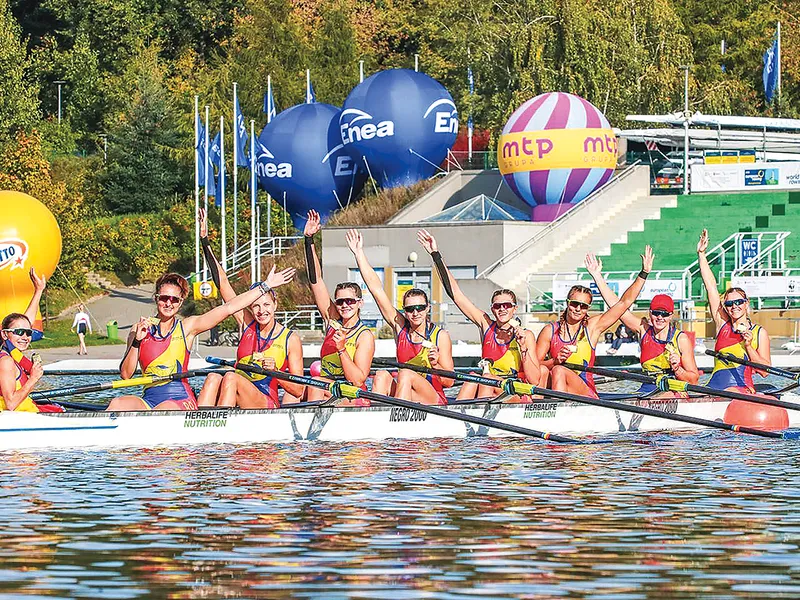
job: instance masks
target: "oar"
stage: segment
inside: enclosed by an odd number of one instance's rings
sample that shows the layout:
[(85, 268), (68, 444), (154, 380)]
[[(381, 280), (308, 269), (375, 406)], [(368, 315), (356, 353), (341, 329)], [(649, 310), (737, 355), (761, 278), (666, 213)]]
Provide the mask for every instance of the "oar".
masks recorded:
[[(144, 376), (127, 379), (123, 379), (81, 386), (46, 390), (31, 393), (30, 397), (38, 404), (49, 404), (48, 400), (55, 398), (107, 390), (141, 386), (189, 378), (214, 372), (214, 370), (204, 369), (198, 369), (190, 371), (177, 373), (167, 376)], [(88, 405), (74, 405), (83, 409)], [(68, 408), (67, 403), (58, 403)], [(106, 407), (98, 407), (97, 410), (102, 410)]]
[(422, 404), (366, 391), (348, 383), (339, 381), (327, 382), (303, 376), (299, 376), (280, 371), (269, 370), (250, 364), (238, 364), (234, 362), (214, 357), (205, 357), (207, 362), (218, 365), (232, 367), (242, 371), (273, 377), (282, 380), (326, 390), (335, 398), (363, 398), (375, 401), (383, 404), (415, 410), (443, 417), (514, 433), (562, 443), (583, 443), (578, 440), (556, 434), (548, 433), (475, 416), (460, 413), (435, 406)]
[(789, 439), (800, 439), (800, 432), (779, 432), (765, 431), (744, 426), (734, 425), (686, 415), (673, 414), (660, 410), (601, 399), (588, 397), (559, 391), (542, 388), (513, 379), (498, 380), (486, 377), (412, 365), (407, 363), (398, 363), (394, 361), (382, 360), (380, 362), (420, 372), (447, 378), (454, 378), (494, 387), (504, 390), (507, 394), (530, 395), (539, 395), (552, 398), (596, 406), (696, 425), (744, 433), (768, 438)]
[(576, 364), (563, 364), (574, 370), (616, 377), (622, 379), (652, 384), (662, 391), (693, 392), (720, 397), (779, 407), (791, 410), (800, 410), (800, 404), (785, 401), (773, 398), (762, 397), (744, 393), (717, 389), (694, 384), (664, 376), (655, 377), (655, 376), (613, 370)]
[(787, 370), (743, 359), (728, 353), (706, 349), (704, 354), (729, 362), (751, 367), (767, 373), (797, 381), (800, 380), (800, 373)]

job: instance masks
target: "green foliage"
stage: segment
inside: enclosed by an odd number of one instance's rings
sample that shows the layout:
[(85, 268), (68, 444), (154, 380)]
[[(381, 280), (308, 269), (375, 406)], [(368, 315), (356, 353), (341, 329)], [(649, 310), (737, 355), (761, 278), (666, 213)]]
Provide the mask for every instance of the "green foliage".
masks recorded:
[(164, 209), (173, 203), (177, 194), (185, 190), (187, 175), (173, 155), (180, 143), (175, 130), (177, 117), (170, 95), (165, 86), (165, 72), (154, 47), (143, 51), (131, 64), (126, 74), (127, 85), (120, 90), (123, 111), (110, 119), (108, 161), (103, 183), (107, 206), (116, 213), (141, 212)]
[(28, 67), (29, 62), (21, 36), (20, 27), (10, 12), (7, 0), (0, 0), (0, 73), (2, 73), (2, 84), (0, 90), (0, 138), (8, 139), (17, 128), (28, 128), (38, 120), (38, 90), (29, 78)]

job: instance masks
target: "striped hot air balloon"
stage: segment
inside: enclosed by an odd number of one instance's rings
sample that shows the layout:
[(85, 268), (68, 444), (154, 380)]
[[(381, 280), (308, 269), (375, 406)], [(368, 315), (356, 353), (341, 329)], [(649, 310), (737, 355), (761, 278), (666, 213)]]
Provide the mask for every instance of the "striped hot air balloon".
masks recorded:
[(498, 145), (498, 164), (506, 183), (514, 193), (533, 208), (532, 219), (536, 221), (551, 221), (582, 200), (606, 182), (612, 175), (617, 159), (617, 140), (606, 117), (588, 101), (576, 95), (560, 92), (552, 92), (539, 95), (526, 102), (514, 112), (504, 127)]

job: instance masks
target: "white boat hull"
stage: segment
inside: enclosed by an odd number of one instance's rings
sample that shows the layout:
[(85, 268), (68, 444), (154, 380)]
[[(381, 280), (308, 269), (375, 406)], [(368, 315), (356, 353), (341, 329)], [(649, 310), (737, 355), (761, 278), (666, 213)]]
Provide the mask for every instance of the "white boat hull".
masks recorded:
[[(5, 411), (0, 414), (0, 450), (103, 447), (158, 447), (162, 446), (225, 443), (246, 444), (301, 441), (342, 441), (487, 436), (512, 436), (517, 435), (415, 410), (374, 406), (367, 408), (310, 408), (244, 411), (232, 409), (216, 409), (187, 412), (166, 412), (162, 411), (121, 413), (87, 412), (59, 413), (20, 413)], [(448, 407), (453, 412), (491, 419), (535, 430), (573, 436), (582, 436), (625, 432), (699, 429), (689, 424), (575, 403), (542, 400), (532, 404), (486, 404)], [(696, 399), (654, 399), (635, 402), (640, 405), (711, 420), (721, 419), (729, 402), (721, 399), (700, 398)], [(790, 426), (800, 425), (800, 413), (789, 410)], [(786, 400), (799, 401), (800, 397), (786, 394)]]

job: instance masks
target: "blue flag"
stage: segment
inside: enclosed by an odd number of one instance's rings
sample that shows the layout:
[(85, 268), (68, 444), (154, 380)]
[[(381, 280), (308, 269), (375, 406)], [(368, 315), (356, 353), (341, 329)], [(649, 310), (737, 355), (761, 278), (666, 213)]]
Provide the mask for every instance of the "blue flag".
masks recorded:
[(247, 149), (249, 146), (249, 137), (247, 133), (247, 126), (241, 111), (238, 99), (238, 97), (235, 104), (236, 127), (237, 143), (237, 147), (236, 166), (249, 168), (250, 164), (247, 154)]
[(205, 157), (206, 153), (205, 148), (205, 131), (198, 113), (196, 116), (196, 127), (198, 136), (195, 148), (196, 154), (196, 159), (198, 167), (198, 180), (201, 187), (205, 185)]
[(772, 44), (763, 55), (763, 62), (764, 66), (762, 75), (765, 95), (768, 104), (771, 102), (777, 86), (778, 75), (780, 67), (780, 61), (777, 35)]
[(221, 136), (219, 131), (213, 140), (210, 145), (209, 152), (209, 162), (215, 166), (219, 168), (220, 166), (220, 148)]
[[(474, 94), (474, 80), (473, 73), (471, 67), (468, 67), (468, 81), (470, 97)], [(468, 127), (469, 135), (472, 135), (473, 129), (473, 121), (471, 111), (468, 118)]]
[(216, 184), (214, 194), (209, 190), (209, 196), (215, 197), (215, 205), (218, 209), (221, 207), (222, 197), (222, 190), (223, 180), (227, 187), (228, 180), (225, 175), (224, 168), (218, 175), (216, 179)]
[(272, 92), (271, 87), (265, 93), (263, 103), (263, 113), (267, 115), (269, 121), (276, 116), (277, 112), (275, 101)]

